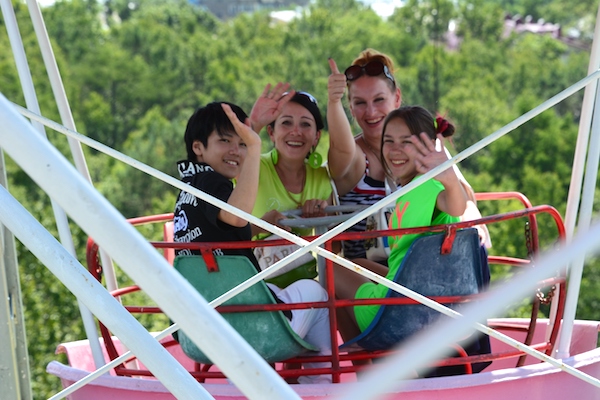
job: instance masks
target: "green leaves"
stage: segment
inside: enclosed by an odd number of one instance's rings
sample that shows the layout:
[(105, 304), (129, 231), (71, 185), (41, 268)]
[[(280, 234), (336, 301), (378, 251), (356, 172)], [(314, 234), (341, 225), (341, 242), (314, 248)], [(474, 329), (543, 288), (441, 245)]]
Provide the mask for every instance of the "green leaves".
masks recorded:
[[(519, 1), (409, 1), (385, 22), (372, 9), (354, 0), (318, 0), (289, 23), (274, 22), (266, 12), (244, 14), (225, 22), (184, 0), (109, 0), (103, 4), (90, 0), (61, 1), (42, 10), (79, 131), (173, 176), (175, 162), (185, 157), (183, 134), (188, 117), (199, 105), (222, 99), (237, 103), (248, 112), (267, 83), (290, 82), (293, 88), (308, 91), (317, 97), (323, 114), (327, 107), (328, 57), (333, 57), (342, 71), (367, 46), (388, 54), (394, 61), (405, 104), (421, 104), (450, 118), (457, 126), (453, 153), (473, 144), (587, 75), (588, 52), (543, 35), (527, 34), (503, 37), (504, 12), (530, 12), (549, 21), (581, 27), (583, 46), (589, 41), (597, 5), (592, 0)], [(522, 191), (536, 204), (552, 204), (564, 213), (583, 93), (576, 94), (460, 164), (461, 169), (476, 191)], [(84, 337), (75, 299), (26, 249), (18, 248), (29, 345), (36, 395), (47, 399), (61, 384), (43, 372), (58, 343)], [(171, 212), (177, 190), (100, 153), (84, 148), (94, 184), (126, 217)], [(58, 121), (56, 108), (25, 4), (13, 1), (43, 113)], [(51, 232), (55, 231), (49, 200), (10, 159), (7, 165), (11, 191)], [(0, 90), (10, 101), (25, 104), (8, 39), (2, 28), (0, 32)], [(522, 220), (511, 224), (490, 226), (494, 254), (525, 256)], [(585, 270), (578, 318), (599, 319), (600, 276), (597, 259)], [(516, 203), (479, 203), (484, 215), (516, 209)], [(555, 235), (551, 220), (539, 219), (543, 245), (549, 246)], [(451, 20), (457, 26), (457, 45), (449, 47), (443, 37)], [(87, 237), (74, 226), (74, 238), (78, 252), (83, 253)], [(66, 140), (55, 133), (48, 136), (67, 154)], [(328, 132), (324, 131), (318, 151), (327, 155)], [(494, 271), (500, 277), (512, 271)], [(263, 148), (271, 148), (267, 137)]]

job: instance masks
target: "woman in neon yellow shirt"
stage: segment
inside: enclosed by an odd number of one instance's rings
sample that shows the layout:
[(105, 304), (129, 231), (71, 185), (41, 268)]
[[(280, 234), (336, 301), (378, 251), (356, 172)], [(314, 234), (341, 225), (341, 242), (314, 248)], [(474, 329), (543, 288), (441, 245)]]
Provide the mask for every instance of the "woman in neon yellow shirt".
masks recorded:
[[(267, 124), (267, 133), (275, 145), (271, 151), (261, 156), (259, 180), (259, 190), (252, 214), (275, 225), (279, 225), (277, 221), (286, 218), (282, 212), (302, 208), (302, 217), (308, 218), (323, 216), (325, 207), (332, 202), (332, 186), (327, 170), (323, 165), (323, 159), (315, 150), (320, 138), (324, 123), (316, 99), (308, 93), (300, 91), (296, 92), (287, 92), (288, 84), (278, 84), (272, 89), (268, 86), (253, 107), (250, 118), (253, 127), (257, 132)], [(316, 274), (316, 260), (310, 254), (305, 265), (280, 276), (271, 281), (281, 286), (285, 286), (295, 280), (302, 278), (314, 278)], [(253, 239), (264, 239), (271, 234), (253, 225)], [(312, 229), (297, 229), (292, 231), (300, 236), (313, 234)]]

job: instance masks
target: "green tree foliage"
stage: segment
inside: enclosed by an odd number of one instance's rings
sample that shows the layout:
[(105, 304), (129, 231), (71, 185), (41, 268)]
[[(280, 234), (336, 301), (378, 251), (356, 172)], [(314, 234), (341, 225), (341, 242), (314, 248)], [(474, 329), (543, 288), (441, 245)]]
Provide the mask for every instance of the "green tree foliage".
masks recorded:
[[(224, 22), (184, 0), (108, 0), (102, 4), (92, 0), (63, 0), (42, 10), (79, 132), (175, 177), (175, 162), (184, 158), (183, 134), (187, 120), (197, 106), (216, 100), (227, 100), (239, 104), (248, 112), (267, 83), (290, 82), (294, 88), (309, 91), (319, 99), (322, 112), (326, 113), (327, 99), (328, 57), (332, 57), (343, 71), (365, 47), (388, 53), (394, 61), (405, 104), (420, 104), (451, 119), (458, 128), (451, 150), (455, 152), (465, 149), (585, 76), (589, 54), (580, 48), (589, 45), (597, 5), (592, 0), (502, 0), (488, 1), (410, 0), (385, 21), (356, 0), (318, 0), (289, 23), (276, 22), (265, 12), (243, 14)], [(476, 191), (521, 191), (536, 204), (552, 204), (564, 215), (583, 93), (577, 93), (461, 163), (461, 169)], [(85, 337), (75, 298), (25, 249), (18, 247), (35, 398), (47, 398), (61, 387), (57, 379), (44, 373), (58, 343)], [(94, 186), (126, 217), (171, 212), (177, 190), (96, 151), (84, 148)], [(59, 117), (25, 3), (13, 2), (43, 114), (57, 121)], [(10, 158), (7, 164), (11, 191), (50, 232), (57, 234), (49, 200)], [(575, 26), (582, 32), (577, 48), (549, 36), (504, 33), (504, 15), (517, 13), (563, 24), (564, 31)], [(526, 256), (528, 251), (524, 243), (525, 221), (490, 225), (494, 254)], [(8, 37), (0, 29), (0, 90), (11, 101), (24, 104)], [(598, 259), (589, 260), (582, 282), (579, 318), (600, 319)], [(539, 218), (541, 247), (553, 246), (557, 232), (548, 216)], [(484, 216), (521, 207), (514, 201), (479, 203)], [(73, 226), (74, 241), (81, 261), (87, 236)], [(50, 140), (70, 158), (65, 138), (49, 132)], [(451, 47), (445, 40), (449, 24), (456, 26), (457, 41)], [(160, 240), (160, 229), (140, 228), (145, 236)], [(329, 135), (324, 131), (318, 150), (326, 155)], [(511, 269), (494, 269), (495, 278), (513, 273)], [(265, 137), (263, 149), (268, 150), (272, 143)], [(600, 209), (597, 199), (593, 210)]]
[(433, 0), (429, 1), (415, 0), (409, 0), (404, 7), (398, 9), (390, 19), (391, 23), (401, 26), (406, 33), (420, 37), (425, 40), (429, 40), (440, 41), (441, 37), (446, 31), (450, 21), (455, 17), (455, 12), (454, 7), (451, 1), (443, 0)]
[[(137, 129), (131, 133), (123, 146), (124, 152), (129, 156), (160, 171), (176, 177), (175, 161), (186, 158), (183, 145), (183, 133), (187, 121), (182, 118), (170, 121), (165, 118), (158, 107), (153, 107), (140, 119)], [(120, 209), (124, 216), (131, 218), (146, 214), (149, 210), (153, 210), (160, 204), (174, 204), (176, 192), (167, 184), (157, 179), (148, 179), (145, 173), (119, 162), (110, 162), (102, 168), (104, 176), (98, 176), (99, 183), (98, 188), (112, 204), (121, 204)]]
[(482, 0), (477, 0), (470, 2), (460, 2), (460, 17), (458, 20), (458, 27), (457, 31), (458, 35), (467, 39), (473, 38), (485, 41), (496, 41), (500, 38), (503, 31), (503, 9), (499, 5)]
[[(107, 42), (99, 46), (96, 52), (88, 54), (85, 61), (89, 67), (84, 69), (76, 69), (73, 74), (80, 84), (76, 99), (81, 100), (73, 105), (73, 109), (82, 116), (81, 120), (84, 125), (86, 133), (91, 137), (109, 146), (119, 149), (144, 113), (160, 95), (157, 86), (152, 84), (152, 74), (148, 64), (138, 55), (132, 55), (121, 47), (111, 42)], [(141, 80), (132, 80), (131, 76), (137, 76)], [(80, 110), (79, 105), (84, 108)], [(93, 119), (88, 119), (88, 115)]]
[(317, 0), (314, 9), (325, 9), (330, 10), (337, 13), (345, 13), (349, 12), (352, 13), (356, 11), (361, 10), (365, 8), (362, 4), (353, 0)]
[(45, 10), (44, 17), (46, 27), (54, 42), (54, 47), (60, 48), (67, 58), (67, 62), (71, 64), (76, 64), (82, 61), (82, 57), (91, 52), (94, 52), (102, 41), (103, 36), (101, 26), (101, 21), (98, 17), (100, 10), (100, 6), (98, 2), (93, 0), (75, 0), (70, 2), (64, 1), (60, 1), (56, 3), (51, 7)]

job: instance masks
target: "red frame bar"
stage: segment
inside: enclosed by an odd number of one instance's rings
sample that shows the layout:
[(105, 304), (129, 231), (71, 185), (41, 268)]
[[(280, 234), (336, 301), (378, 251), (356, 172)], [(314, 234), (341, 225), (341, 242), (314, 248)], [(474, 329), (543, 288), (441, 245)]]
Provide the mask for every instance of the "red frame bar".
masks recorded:
[[(340, 353), (337, 341), (337, 328), (336, 308), (368, 304), (402, 305), (419, 303), (409, 298), (363, 299), (348, 299), (336, 300), (334, 294), (334, 277), (332, 261), (327, 258), (325, 270), (329, 300), (324, 302), (290, 304), (217, 306), (219, 312), (276, 311), (298, 309), (307, 307), (328, 308), (330, 317), (330, 332), (332, 339), (332, 356), (304, 356), (285, 361), (289, 363), (332, 360), (332, 369), (298, 370), (277, 370), (283, 378), (312, 374), (331, 373), (334, 384), (339, 382), (341, 373), (356, 372), (361, 367), (351, 366), (341, 366), (340, 362), (383, 357), (391, 354), (395, 351), (377, 352), (357, 351)], [(525, 208), (523, 209), (462, 222), (447, 225), (378, 231), (341, 233), (325, 243), (325, 248), (331, 250), (333, 240), (365, 239), (383, 235), (396, 235), (429, 232), (447, 232), (444, 248), (448, 250), (451, 246), (456, 230), (483, 224), (489, 224), (517, 218), (528, 218), (531, 231), (533, 251), (537, 252), (539, 247), (538, 236), (537, 215), (543, 213), (551, 215), (557, 227), (559, 241), (564, 241), (566, 236), (564, 224), (560, 215), (554, 207), (543, 205), (534, 207), (523, 194), (516, 192), (497, 192), (493, 193), (476, 193), (477, 201), (500, 200), (518, 200)], [(149, 242), (157, 249), (199, 249), (207, 262), (215, 269), (216, 265), (211, 250), (216, 247), (228, 249), (256, 247), (257, 242), (253, 241), (218, 243), (180, 243), (164, 242)], [(524, 352), (517, 350), (485, 355), (454, 358), (438, 361), (435, 366), (464, 365), (470, 370), (470, 363), (515, 357), (523, 357)], [(99, 261), (97, 244), (89, 237), (86, 255), (89, 271), (101, 282), (102, 268)], [(555, 277), (540, 283), (545, 287), (553, 285), (560, 285), (558, 315), (562, 315), (566, 296), (566, 277)], [(530, 266), (530, 260), (503, 256), (489, 256), (489, 263), (523, 267)], [(142, 225), (152, 223), (171, 221), (173, 217), (172, 213), (128, 219), (134, 225)], [(196, 365), (195, 371), (189, 371), (193, 376), (202, 381), (207, 378), (223, 378), (223, 373), (207, 371), (211, 367)], [(100, 327), (110, 359), (118, 357), (110, 332), (100, 322)], [(548, 342), (536, 344), (533, 347), (550, 353), (558, 335), (559, 323), (555, 323)], [(121, 365), (115, 368), (118, 375), (131, 375), (152, 376), (149, 371), (133, 370)], [(161, 313), (159, 307), (125, 306), (131, 313)], [(112, 296), (119, 297), (136, 291), (140, 289), (135, 285), (113, 291)], [(458, 296), (430, 297), (441, 304), (459, 301)], [(276, 240), (261, 241), (261, 246), (274, 246), (290, 243), (285, 238)], [(537, 312), (528, 328), (519, 327), (514, 330), (528, 331), (527, 345), (531, 338)], [(480, 295), (459, 297), (465, 302), (476, 300)], [(311, 242), (320, 236), (303, 237)], [(175, 341), (164, 344), (165, 346), (174, 345)], [(513, 329), (509, 326), (498, 325), (506, 329)]]

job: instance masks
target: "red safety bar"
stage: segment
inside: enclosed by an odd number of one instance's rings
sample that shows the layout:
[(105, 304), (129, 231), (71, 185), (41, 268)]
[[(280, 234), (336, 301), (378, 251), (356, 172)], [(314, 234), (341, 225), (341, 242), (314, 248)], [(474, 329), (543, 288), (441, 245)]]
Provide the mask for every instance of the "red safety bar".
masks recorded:
[[(525, 208), (505, 213), (483, 217), (477, 220), (461, 222), (448, 225), (383, 231), (353, 232), (344, 232), (324, 244), (325, 248), (331, 250), (332, 240), (366, 239), (384, 234), (389, 235), (409, 234), (427, 232), (447, 232), (444, 250), (450, 247), (456, 230), (479, 225), (488, 225), (519, 218), (526, 218), (529, 226), (531, 245), (533, 252), (539, 251), (537, 217), (541, 213), (552, 216), (558, 231), (557, 243), (565, 240), (565, 230), (562, 218), (555, 208), (545, 205), (534, 207), (523, 194), (516, 192), (503, 192), (499, 193), (476, 193), (477, 201), (502, 200), (519, 200)], [(336, 300), (334, 293), (334, 278), (332, 262), (327, 259), (325, 272), (329, 297), (328, 302), (314, 303), (233, 306), (221, 306), (216, 309), (220, 312), (235, 312), (287, 310), (309, 307), (325, 307), (329, 308), (332, 343), (336, 344), (338, 339), (335, 308), (370, 304), (415, 304), (414, 300), (406, 298), (366, 299), (348, 299)], [(212, 260), (216, 268), (212, 254), (212, 248), (252, 248), (256, 246), (256, 241), (220, 243), (174, 243), (172, 233), (172, 213), (129, 219), (134, 226), (152, 223), (165, 223), (164, 234), (165, 241), (159, 242), (151, 242), (154, 247), (164, 250), (165, 257), (172, 263), (175, 249), (198, 249), (208, 263)], [(332, 356), (303, 356), (285, 361), (291, 364), (296, 363), (322, 361), (331, 361), (332, 365), (330, 369), (310, 369), (311, 374), (331, 374), (334, 382), (340, 382), (340, 374), (359, 371), (359, 366), (341, 364), (347, 361), (373, 359), (388, 356), (390, 351), (369, 352), (365, 351), (340, 352), (337, 345), (332, 345)], [(557, 339), (566, 296), (566, 277), (562, 275), (540, 283), (540, 288), (558, 288), (557, 314), (553, 321), (548, 340), (541, 343), (536, 343), (533, 347), (550, 355)], [(519, 357), (518, 366), (523, 363), (525, 353), (519, 349), (483, 355), (469, 356), (463, 353), (458, 357), (438, 361), (435, 366), (464, 365), (467, 373), (471, 371), (471, 363)], [(87, 261), (90, 272), (100, 281), (102, 280), (102, 268), (98, 255), (98, 245), (89, 237), (87, 245)], [(491, 327), (526, 331), (525, 343), (530, 346), (540, 305), (540, 298), (534, 295), (531, 322), (527, 329), (506, 325)], [(519, 267), (531, 266), (531, 260), (504, 256), (489, 256), (489, 264), (501, 264)], [(190, 373), (201, 381), (208, 378), (222, 378), (223, 374), (217, 371), (209, 371), (210, 365), (195, 364), (194, 369)], [(101, 332), (110, 358), (114, 359), (119, 356), (108, 329), (100, 322)], [(148, 371), (129, 368), (122, 364), (115, 368), (116, 374), (130, 376), (134, 375), (145, 376), (153, 375)], [(465, 302), (476, 300), (480, 295), (458, 297), (432, 297), (441, 304), (460, 301)], [(307, 370), (278, 368), (278, 372), (282, 377), (291, 379), (307, 374)], [(161, 313), (159, 307), (137, 306), (129, 306), (125, 308), (133, 313)], [(140, 290), (136, 285), (115, 290), (111, 293), (115, 298)], [(286, 239), (263, 241), (260, 246), (274, 246), (288, 243)], [(176, 341), (168, 340), (163, 343), (166, 347), (177, 345)], [(312, 236), (304, 238), (310, 241), (318, 237)]]

